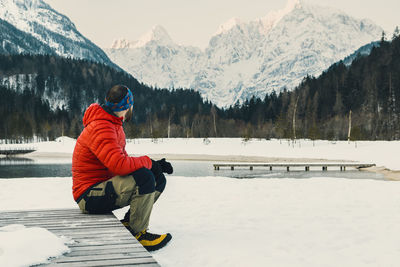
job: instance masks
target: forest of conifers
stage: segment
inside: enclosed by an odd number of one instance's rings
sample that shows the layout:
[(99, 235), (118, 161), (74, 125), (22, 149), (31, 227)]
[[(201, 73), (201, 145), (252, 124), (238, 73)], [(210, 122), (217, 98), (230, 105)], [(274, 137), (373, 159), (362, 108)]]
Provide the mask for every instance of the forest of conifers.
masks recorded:
[[(346, 66), (341, 62), (333, 65), (319, 77), (305, 77), (299, 86), (291, 91), (285, 90), (267, 95), (263, 99), (253, 98), (224, 109), (218, 108), (208, 101), (203, 100), (197, 91), (185, 89), (157, 89), (141, 84), (130, 75), (105, 65), (82, 60), (63, 58), (51, 55), (0, 55), (0, 139), (30, 141), (34, 137), (51, 140), (64, 134), (76, 138), (83, 128), (82, 119), (83, 113), (90, 103), (97, 102), (102, 103), (107, 90), (116, 84), (123, 84), (132, 89), (134, 96), (134, 121), (124, 125), (127, 138), (148, 137), (156, 138), (171, 137), (232, 137), (255, 138), (300, 138), (342, 140), (348, 138), (351, 117), (350, 138), (354, 140), (391, 140), (400, 138), (400, 38), (396, 37), (391, 41), (381, 41), (380, 46), (373, 49), (370, 55), (356, 58), (350, 66)], [(48, 99), (55, 99), (65, 104), (60, 107), (54, 108)]]

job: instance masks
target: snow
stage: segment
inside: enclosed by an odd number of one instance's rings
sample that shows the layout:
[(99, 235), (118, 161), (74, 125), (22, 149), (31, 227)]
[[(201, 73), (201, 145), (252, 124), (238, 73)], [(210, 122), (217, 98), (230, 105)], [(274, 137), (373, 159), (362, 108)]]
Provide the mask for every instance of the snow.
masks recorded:
[(289, 0), (284, 8), (280, 10), (276, 11), (271, 11), (264, 17), (260, 19), (263, 23), (265, 27), (264, 33), (266, 33), (280, 21), (284, 16), (288, 14), (292, 11), (297, 7), (299, 8), (302, 5), (304, 5), (303, 1), (297, 0)]
[[(189, 177), (167, 176), (168, 183), (165, 191), (154, 207), (149, 229), (155, 233), (170, 232), (174, 237), (168, 246), (151, 254), (163, 266), (307, 266), (397, 266), (400, 250), (398, 246), (400, 235), (398, 228), (400, 221), (400, 183), (362, 179), (357, 180), (321, 177), (306, 179), (238, 179), (215, 177)], [(39, 207), (43, 209), (77, 207), (71, 197), (71, 178), (31, 178), (29, 179), (0, 179), (0, 210), (16, 209), (21, 210)], [(7, 238), (0, 238), (0, 240), (17, 240), (17, 232), (13, 231)], [(14, 196), (22, 194), (30, 199), (29, 203)], [(125, 208), (115, 212), (118, 217), (124, 216)], [(25, 241), (16, 248), (19, 252), (24, 251)], [(17, 254), (11, 261), (20, 260)], [(37, 194), (44, 191), (52, 194)], [(0, 258), (4, 262), (4, 253)]]
[(26, 33), (34, 39), (43, 44), (43, 46), (36, 42), (40, 46), (36, 48), (32, 47), (29, 49), (20, 49), (20, 53), (31, 54), (36, 54), (40, 52), (44, 46), (46, 51), (48, 47), (56, 54), (63, 57), (85, 59), (114, 66), (114, 65), (108, 58), (101, 49), (85, 38), (76, 28), (74, 24), (69, 18), (53, 9), (42, 0), (0, 0), (0, 19), (4, 20), (11, 24), (19, 30)]
[(217, 32), (213, 35), (217, 35), (225, 33), (232, 29), (234, 27), (241, 24), (242, 22), (239, 18), (235, 17), (233, 17), (223, 24), (221, 24), (218, 28)]
[(253, 139), (246, 142), (239, 138), (209, 138), (210, 144), (205, 144), (202, 139), (192, 139), (178, 138), (176, 139), (164, 139), (154, 142), (150, 139), (138, 139), (127, 144), (127, 149), (128, 153), (143, 154), (185, 154), (208, 155), (218, 155), (255, 156), (277, 158), (317, 159), (326, 160), (341, 160), (356, 161), (364, 163), (374, 163), (378, 166), (384, 166), (393, 170), (400, 170), (400, 160), (397, 155), (400, 148), (400, 141), (358, 141), (356, 142), (338, 141), (333, 142), (320, 140), (316, 141), (314, 145), (312, 140), (298, 140), (294, 145), (291, 141), (283, 140), (263, 140)]
[(14, 267), (29, 266), (37, 264), (46, 263), (50, 257), (56, 257), (61, 255), (70, 251), (67, 244), (71, 241), (65, 238), (58, 237), (47, 230), (43, 228), (36, 227), (28, 228), (23, 225), (14, 224), (3, 227), (0, 228), (0, 266)]
[[(36, 90), (38, 86), (36, 80), (38, 74), (18, 74), (14, 75), (7, 76), (0, 78), (0, 85), (19, 93), (30, 90), (31, 91), (35, 91), (35, 93), (39, 93)], [(40, 93), (43, 100), (48, 102), (50, 107), (53, 111), (60, 109), (66, 108), (68, 104), (62, 91), (55, 91), (50, 88), (55, 85), (53, 84), (49, 86), (49, 79), (46, 79), (45, 82), (44, 91)], [(56, 81), (57, 83), (60, 81)]]
[(111, 48), (116, 49), (132, 48), (132, 49), (136, 48), (140, 48), (153, 41), (153, 42), (157, 42), (164, 45), (168, 45), (173, 44), (173, 42), (171, 38), (165, 29), (165, 28), (160, 25), (155, 25), (151, 30), (141, 36), (138, 40), (134, 41), (129, 41), (125, 39), (120, 39), (114, 40), (112, 45)]
[(64, 178), (58, 177), (57, 178), (51, 177), (47, 178), (29, 178), (7, 179), (0, 179), (0, 211), (29, 210), (71, 208), (77, 207), (72, 195), (72, 179), (65, 177)]
[(40, 0), (0, 0), (0, 17), (16, 27), (20, 30), (31, 34), (38, 39), (45, 43), (48, 41), (41, 34), (37, 32), (33, 24), (37, 24), (55, 33), (59, 33), (72, 40), (78, 42), (84, 42), (84, 40), (76, 30), (75, 28), (66, 28), (61, 22), (67, 22), (72, 24), (66, 17), (56, 12), (46, 3)]
[(346, 266), (396, 266), (400, 251), (398, 244), (400, 237), (398, 226), (400, 222), (399, 206), (400, 202), (400, 183), (363, 180), (359, 181), (341, 179), (315, 178), (306, 180), (294, 179), (262, 179), (240, 180), (212, 177), (200, 179), (194, 178), (175, 177), (168, 179), (167, 190), (155, 207), (150, 227), (155, 230), (170, 231), (173, 235), (172, 243), (168, 247), (153, 254), (157, 261), (163, 266)]
[[(400, 234), (398, 230), (400, 223), (400, 183), (392, 181), (367, 179), (350, 179), (327, 177), (316, 177), (305, 179), (277, 178), (272, 174), (265, 178), (239, 179), (220, 177), (198, 177), (168, 176), (166, 190), (154, 207), (149, 230), (156, 233), (170, 232), (173, 238), (168, 246), (151, 254), (163, 266), (298, 266), (302, 267), (325, 266), (398, 266)], [(280, 158), (296, 158), (300, 161), (310, 159), (353, 160), (363, 162), (372, 162), (396, 170), (400, 170), (398, 155), (400, 141), (378, 141), (336, 142), (317, 140), (314, 145), (311, 140), (299, 140), (295, 143), (283, 140), (244, 140), (237, 138), (209, 138), (209, 142), (199, 139), (128, 139), (127, 151), (136, 155), (151, 154), (213, 155), (238, 156), (256, 156)], [(0, 179), (0, 211), (42, 209), (78, 208), (72, 197), (72, 179), (68, 177)], [(48, 153), (54, 160), (59, 152), (70, 157), (76, 140), (66, 137), (60, 137), (56, 141), (33, 144), (38, 148), (37, 156)], [(23, 230), (23, 226), (8, 226), (13, 230), (2, 236), (5, 229), (0, 228), (0, 266), (6, 266), (19, 259), (18, 254), (25, 250), (25, 240), (16, 247), (16, 256), (6, 256), (2, 241), (19, 240), (19, 230)], [(127, 208), (114, 211), (118, 218), (122, 217)], [(29, 237), (37, 230), (25, 229)], [(65, 252), (58, 251), (47, 255), (56, 256)], [(45, 252), (54, 245), (43, 245)], [(36, 263), (32, 258), (26, 265)], [(55, 243), (66, 244), (62, 239)], [(32, 242), (38, 244), (35, 237)]]

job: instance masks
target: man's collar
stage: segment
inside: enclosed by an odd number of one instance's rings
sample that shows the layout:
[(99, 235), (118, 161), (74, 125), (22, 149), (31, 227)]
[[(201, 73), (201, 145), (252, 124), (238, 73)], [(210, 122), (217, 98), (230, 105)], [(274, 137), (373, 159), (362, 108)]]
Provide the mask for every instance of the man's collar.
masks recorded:
[(107, 106), (104, 104), (101, 105), (101, 106), (105, 111), (111, 115), (116, 116), (114, 117), (118, 117), (111, 108)]

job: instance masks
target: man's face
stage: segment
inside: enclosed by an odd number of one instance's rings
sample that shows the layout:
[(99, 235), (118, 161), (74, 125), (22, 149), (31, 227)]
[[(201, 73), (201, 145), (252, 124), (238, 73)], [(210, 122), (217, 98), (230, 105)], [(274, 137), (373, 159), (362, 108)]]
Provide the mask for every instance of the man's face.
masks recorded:
[(133, 113), (133, 107), (132, 105), (125, 115), (124, 122), (128, 122), (132, 119)]

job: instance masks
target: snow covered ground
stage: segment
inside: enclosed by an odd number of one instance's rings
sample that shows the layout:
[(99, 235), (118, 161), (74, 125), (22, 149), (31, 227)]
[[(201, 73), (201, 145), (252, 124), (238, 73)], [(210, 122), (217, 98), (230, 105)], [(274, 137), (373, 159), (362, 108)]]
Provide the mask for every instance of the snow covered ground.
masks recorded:
[[(390, 181), (338, 179), (318, 177), (310, 179), (238, 179), (215, 177), (185, 177), (169, 176), (166, 190), (154, 207), (150, 226), (150, 230), (156, 232), (170, 232), (173, 236), (171, 243), (162, 250), (152, 253), (161, 266), (265, 266), (398, 266), (400, 235), (400, 183)], [(71, 195), (71, 178), (30, 178), (28, 179), (0, 179), (0, 210), (12, 210), (62, 208), (76, 207)], [(13, 266), (3, 262), (8, 248), (0, 241), (2, 252), (0, 259), (0, 266)], [(53, 243), (46, 245), (41, 244), (43, 250), (51, 249)], [(21, 244), (14, 255), (20, 254), (25, 246)], [(115, 212), (119, 217), (124, 213), (122, 209)], [(16, 236), (9, 236), (6, 240), (13, 240)]]
[[(219, 177), (191, 177), (169, 176), (166, 190), (154, 207), (149, 230), (158, 233), (170, 231), (174, 238), (166, 248), (152, 254), (162, 266), (351, 266), (397, 266), (400, 255), (400, 183), (391, 181), (362, 179), (349, 179), (322, 177), (306, 179), (238, 179)], [(211, 139), (209, 144), (201, 139), (160, 139), (156, 142), (145, 138), (127, 143), (127, 152), (138, 154), (187, 154), (256, 156), (281, 158), (351, 160), (374, 163), (396, 170), (400, 170), (398, 154), (400, 142), (359, 142), (355, 143), (319, 141), (315, 142), (302, 140), (293, 146), (286, 141), (272, 140), (252, 140), (244, 143), (241, 139)], [(48, 178), (0, 179), (0, 211), (13, 210), (64, 208), (77, 207), (71, 193), (72, 182), (70, 177)], [(23, 262), (16, 256), (10, 259), (9, 255), (20, 255), (29, 241), (40, 245), (43, 251), (48, 252), (50, 256), (56, 256), (66, 250), (51, 250), (53, 246), (50, 236), (46, 242), (40, 242), (34, 234), (36, 230), (14, 225), (6, 229), (0, 228), (0, 266), (24, 266), (38, 262), (37, 258), (27, 256)], [(58, 141), (34, 144), (39, 153), (55, 153), (68, 155), (72, 153), (75, 141), (67, 138), (62, 138)], [(13, 247), (6, 246), (10, 240), (20, 240), (20, 231), (27, 231), (24, 235), (31, 238)], [(56, 238), (54, 242), (61, 247), (69, 244), (65, 240)], [(114, 212), (118, 216), (122, 216), (124, 209)]]

